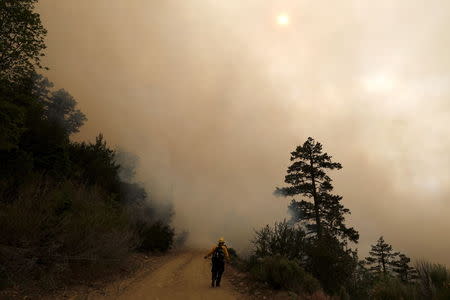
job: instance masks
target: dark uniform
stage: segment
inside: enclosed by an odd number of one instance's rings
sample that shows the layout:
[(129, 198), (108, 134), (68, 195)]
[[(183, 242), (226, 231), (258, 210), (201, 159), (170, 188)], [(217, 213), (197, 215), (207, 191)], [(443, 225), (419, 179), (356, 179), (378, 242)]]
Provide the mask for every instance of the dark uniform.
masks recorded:
[(221, 278), (224, 271), (225, 263), (225, 257), (228, 261), (229, 259), (229, 254), (227, 248), (222, 240), (219, 240), (219, 244), (217, 246), (213, 246), (209, 253), (205, 256), (205, 259), (212, 255), (212, 270), (211, 268), (212, 276), (212, 281), (211, 286), (214, 287), (214, 286), (219, 287), (220, 285)]

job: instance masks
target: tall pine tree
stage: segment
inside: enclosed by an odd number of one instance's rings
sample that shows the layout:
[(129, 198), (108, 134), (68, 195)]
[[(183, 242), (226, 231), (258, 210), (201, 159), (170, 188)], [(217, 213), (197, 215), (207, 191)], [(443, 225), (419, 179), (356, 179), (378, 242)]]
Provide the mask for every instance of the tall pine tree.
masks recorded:
[(344, 215), (350, 213), (349, 209), (345, 208), (341, 203), (342, 197), (331, 193), (333, 189), (332, 180), (326, 172), (330, 170), (338, 170), (342, 168), (341, 164), (331, 160), (332, 156), (322, 152), (322, 145), (310, 137), (302, 145), (297, 147), (295, 151), (291, 152), (291, 157), (292, 165), (288, 167), (287, 174), (285, 177), (285, 181), (289, 186), (276, 189), (275, 193), (286, 197), (299, 195), (304, 197), (301, 201), (292, 200), (289, 208), (293, 213), (294, 221), (303, 223), (307, 228), (309, 233), (315, 235), (319, 240), (325, 235), (344, 241), (349, 240), (353, 242), (357, 242), (359, 238), (359, 234), (355, 229), (347, 227), (344, 223), (345, 219)]
[(346, 227), (344, 215), (351, 212), (341, 204), (342, 197), (332, 193), (333, 188), (331, 178), (327, 175), (328, 171), (342, 169), (341, 163), (333, 162), (331, 156), (322, 152), (322, 145), (310, 137), (301, 145), (296, 148), (291, 154), (292, 164), (288, 168), (285, 180), (288, 186), (276, 189), (275, 193), (286, 197), (295, 196), (302, 196), (300, 200), (293, 199), (289, 207), (292, 213), (294, 222), (306, 228), (307, 236), (305, 240), (305, 259), (304, 263), (307, 271), (311, 272), (321, 283), (325, 290), (330, 293), (337, 293), (351, 278), (357, 263), (356, 253), (346, 246), (348, 241), (357, 242), (359, 237), (358, 232), (352, 228)]
[(377, 273), (386, 275), (390, 273), (392, 269), (395, 265), (395, 261), (399, 253), (397, 252), (393, 252), (393, 249), (391, 245), (386, 243), (381, 235), (376, 244), (371, 246), (371, 250), (369, 252), (370, 256), (366, 258), (366, 262), (370, 267), (370, 271)]

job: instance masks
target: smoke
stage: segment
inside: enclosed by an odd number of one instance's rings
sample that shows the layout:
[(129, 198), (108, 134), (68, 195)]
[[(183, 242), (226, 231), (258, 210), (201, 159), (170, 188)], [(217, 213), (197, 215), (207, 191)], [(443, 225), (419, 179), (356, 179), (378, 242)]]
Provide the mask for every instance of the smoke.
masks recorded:
[(129, 213), (137, 220), (146, 223), (152, 223), (161, 222), (164, 224), (171, 224), (174, 213), (172, 199), (167, 195), (162, 198), (158, 198), (149, 193), (144, 183), (137, 181), (136, 174), (136, 170), (139, 166), (139, 158), (135, 155), (121, 150), (116, 151), (115, 159), (116, 163), (120, 166), (119, 170), (119, 176), (121, 180), (121, 190), (125, 201), (128, 207)]
[[(309, 135), (324, 144), (324, 149), (345, 167), (331, 174), (337, 193), (344, 196), (343, 203), (353, 211), (349, 221), (361, 234), (360, 250), (363, 254), (381, 234), (398, 250), (415, 257), (425, 257), (450, 265), (450, 241), (447, 237), (450, 227), (449, 122), (450, 71), (449, 48), (450, 3), (444, 0), (318, 1), (229, 1), (195, 0), (190, 1), (42, 0), (39, 8), (49, 33), (46, 64), (52, 69), (47, 75), (57, 85), (70, 91), (89, 120), (76, 139), (92, 139), (99, 132), (103, 132), (108, 141), (141, 158), (136, 175), (156, 199), (170, 199), (175, 211), (174, 223), (177, 228), (188, 230), (191, 246), (206, 247), (223, 235), (231, 246), (245, 249), (255, 227), (288, 217), (287, 206), (290, 200), (277, 198), (272, 194), (276, 186), (281, 186), (289, 160), (289, 153)], [(290, 25), (281, 27), (274, 21), (279, 13), (289, 14)]]

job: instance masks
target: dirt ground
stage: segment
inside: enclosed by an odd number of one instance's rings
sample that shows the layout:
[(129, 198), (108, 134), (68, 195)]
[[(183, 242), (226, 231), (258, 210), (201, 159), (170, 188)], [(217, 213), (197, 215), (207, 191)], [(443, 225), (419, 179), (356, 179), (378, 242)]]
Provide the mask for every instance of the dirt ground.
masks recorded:
[(194, 251), (180, 252), (157, 269), (132, 283), (123, 290), (113, 294), (103, 295), (92, 295), (87, 299), (91, 300), (118, 299), (123, 300), (140, 299), (144, 300), (183, 299), (243, 299), (245, 297), (234, 290), (229, 281), (225, 277), (220, 288), (210, 288), (210, 261), (202, 258), (202, 253)]
[(32, 295), (28, 296), (0, 295), (0, 299), (36, 299), (47, 300), (51, 299), (72, 300), (104, 300), (108, 299), (127, 300), (135, 300), (194, 299), (213, 299), (217, 300), (226, 299), (297, 299), (299, 298), (286, 292), (272, 290), (264, 285), (253, 282), (246, 273), (240, 272), (228, 264), (219, 289), (210, 287), (211, 280), (210, 261), (203, 258), (205, 253), (195, 250), (173, 251), (163, 256), (140, 257), (140, 265), (135, 272), (121, 274), (112, 274), (111, 278), (98, 282), (88, 282), (51, 295), (44, 296)]

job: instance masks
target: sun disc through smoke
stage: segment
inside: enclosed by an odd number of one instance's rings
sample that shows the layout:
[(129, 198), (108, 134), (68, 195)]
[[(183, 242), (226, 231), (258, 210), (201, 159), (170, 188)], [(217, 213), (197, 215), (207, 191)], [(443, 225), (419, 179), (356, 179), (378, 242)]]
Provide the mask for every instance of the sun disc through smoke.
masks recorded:
[(277, 23), (281, 26), (285, 26), (289, 24), (289, 16), (285, 14), (281, 14), (277, 16)]

